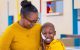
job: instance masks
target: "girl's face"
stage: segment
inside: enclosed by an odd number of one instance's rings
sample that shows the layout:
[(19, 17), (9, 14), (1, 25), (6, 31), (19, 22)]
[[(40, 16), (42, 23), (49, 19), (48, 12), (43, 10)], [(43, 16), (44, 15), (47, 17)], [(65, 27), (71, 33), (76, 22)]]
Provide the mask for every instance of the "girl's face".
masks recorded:
[(46, 27), (42, 29), (42, 32), (43, 36), (47, 39), (43, 39), (45, 43), (49, 43), (53, 40), (56, 33), (56, 31), (52, 28), (54, 27)]

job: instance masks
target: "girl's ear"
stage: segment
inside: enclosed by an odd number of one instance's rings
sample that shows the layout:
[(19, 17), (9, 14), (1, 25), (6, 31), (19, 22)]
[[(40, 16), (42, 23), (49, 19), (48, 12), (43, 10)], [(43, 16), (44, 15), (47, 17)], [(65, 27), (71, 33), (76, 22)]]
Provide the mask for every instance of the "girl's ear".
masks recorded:
[(54, 37), (56, 35), (56, 31), (54, 31)]

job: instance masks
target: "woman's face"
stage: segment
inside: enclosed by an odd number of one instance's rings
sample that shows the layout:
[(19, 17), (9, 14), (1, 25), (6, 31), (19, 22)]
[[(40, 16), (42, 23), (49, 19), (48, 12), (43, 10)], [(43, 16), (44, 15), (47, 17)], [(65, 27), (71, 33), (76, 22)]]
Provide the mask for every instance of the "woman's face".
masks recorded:
[(56, 33), (54, 29), (52, 28), (54, 27), (46, 27), (42, 29), (42, 33), (45, 37), (46, 39), (45, 40), (43, 39), (45, 43), (49, 43), (53, 40)]
[(38, 19), (38, 13), (36, 12), (37, 13), (33, 12), (30, 12), (27, 16), (26, 14), (24, 19), (23, 17), (23, 23), (24, 27), (30, 29), (28, 28), (32, 28), (37, 21)]

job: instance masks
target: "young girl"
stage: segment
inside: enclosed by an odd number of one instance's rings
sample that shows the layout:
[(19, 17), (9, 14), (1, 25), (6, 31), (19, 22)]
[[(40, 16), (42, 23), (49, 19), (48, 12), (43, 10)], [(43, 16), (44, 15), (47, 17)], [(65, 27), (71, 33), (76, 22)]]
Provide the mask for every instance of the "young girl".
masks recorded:
[(42, 34), (41, 32), (42, 40), (42, 50), (65, 50), (63, 43), (61, 41), (54, 39), (54, 37), (56, 34), (56, 32), (53, 24), (49, 23), (45, 23), (42, 27)]

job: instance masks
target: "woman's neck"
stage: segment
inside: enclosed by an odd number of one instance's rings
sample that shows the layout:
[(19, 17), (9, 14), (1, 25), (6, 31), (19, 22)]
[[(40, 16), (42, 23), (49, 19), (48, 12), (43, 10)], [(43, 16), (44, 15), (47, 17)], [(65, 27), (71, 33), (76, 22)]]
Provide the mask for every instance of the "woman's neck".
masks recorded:
[(18, 23), (23, 27), (24, 27), (22, 20), (21, 19)]

